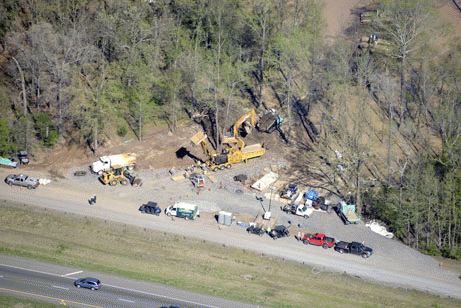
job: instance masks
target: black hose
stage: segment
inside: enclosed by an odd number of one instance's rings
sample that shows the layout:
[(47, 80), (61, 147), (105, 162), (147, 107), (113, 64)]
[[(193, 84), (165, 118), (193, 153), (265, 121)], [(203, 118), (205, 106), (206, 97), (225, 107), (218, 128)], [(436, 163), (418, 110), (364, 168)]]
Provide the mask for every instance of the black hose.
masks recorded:
[(452, 0), (452, 1), (458, 9), (460, 11), (461, 11), (461, 7), (460, 6), (456, 1), (457, 0)]

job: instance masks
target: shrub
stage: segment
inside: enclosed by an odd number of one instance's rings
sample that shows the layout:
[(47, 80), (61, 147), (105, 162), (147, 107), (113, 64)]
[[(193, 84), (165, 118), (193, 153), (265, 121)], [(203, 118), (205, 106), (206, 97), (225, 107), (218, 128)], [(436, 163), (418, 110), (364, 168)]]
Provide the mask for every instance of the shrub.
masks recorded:
[(45, 147), (48, 147), (53, 148), (56, 143), (58, 142), (59, 138), (59, 134), (57, 130), (52, 130), (48, 132), (48, 137), (45, 138), (42, 142)]
[(424, 249), (423, 247), (423, 252), (428, 255), (435, 256), (440, 256), (442, 254), (441, 250), (436, 247), (437, 246), (432, 243), (429, 243)]
[(120, 126), (117, 130), (117, 135), (121, 137), (125, 137), (128, 132), (128, 130), (126, 126)]
[(41, 140), (43, 145), (46, 147), (53, 147), (59, 139), (59, 134), (55, 126), (52, 122), (50, 116), (44, 112), (33, 115), (34, 123), (34, 128), (36, 132), (37, 137)]
[(448, 250), (447, 251), (447, 257), (452, 259), (461, 260), (461, 249), (459, 248), (453, 248)]
[(11, 132), (9, 128), (8, 127), (8, 121), (4, 119), (0, 119), (0, 156), (7, 156), (9, 153), (17, 151), (17, 145), (10, 140), (11, 138)]

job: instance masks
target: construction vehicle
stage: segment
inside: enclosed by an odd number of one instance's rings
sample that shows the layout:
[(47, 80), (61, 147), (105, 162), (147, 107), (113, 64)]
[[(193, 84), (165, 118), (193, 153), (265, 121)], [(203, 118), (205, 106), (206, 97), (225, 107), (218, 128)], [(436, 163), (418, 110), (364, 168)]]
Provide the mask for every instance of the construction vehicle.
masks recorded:
[(136, 162), (136, 153), (124, 153), (123, 154), (104, 156), (100, 157), (99, 160), (93, 163), (90, 168), (92, 172), (99, 174), (97, 175), (102, 175), (104, 171), (107, 171), (114, 167), (114, 166), (125, 167), (129, 170), (134, 169)]
[[(278, 114), (274, 109), (269, 110), (265, 112), (259, 117), (256, 114), (255, 110), (253, 109), (241, 117), (232, 127), (230, 131), (223, 136), (222, 144), (231, 144), (229, 145), (237, 144), (241, 150), (242, 142), (240, 136), (244, 133), (245, 135), (250, 133), (252, 128), (256, 128), (262, 132), (271, 133), (275, 130), (278, 129), (283, 121), (283, 117)], [(249, 120), (249, 124), (247, 124), (247, 120)]]
[(271, 109), (263, 113), (256, 125), (257, 129), (262, 132), (271, 133), (275, 130), (279, 128), (283, 121), (283, 117), (278, 114), (274, 109)]
[(343, 201), (339, 203), (334, 207), (333, 208), (336, 212), (343, 222), (345, 224), (356, 224), (360, 221), (360, 217), (356, 214), (356, 209), (355, 205), (351, 204), (347, 204)]
[[(251, 127), (255, 127), (256, 125), (257, 118), (256, 113), (254, 109), (252, 109), (252, 110), (243, 116), (232, 126), (231, 131), (224, 135), (222, 143), (227, 144), (237, 144), (239, 141), (240, 131), (243, 127), (243, 129), (246, 135), (247, 134), (251, 132)], [(248, 118), (250, 121), (250, 126), (246, 125)]]
[(124, 166), (115, 166), (107, 171), (103, 172), (99, 179), (103, 184), (113, 186), (117, 185), (119, 183), (123, 185), (127, 185), (129, 184), (133, 186), (142, 186), (141, 180), (132, 175), (126, 170)]
[(245, 162), (249, 159), (261, 156), (265, 153), (265, 149), (259, 144), (254, 144), (249, 146), (245, 146), (245, 143), (239, 138), (237, 138), (237, 146), (231, 147), (223, 150), (220, 154), (210, 149), (207, 144), (207, 136), (204, 132), (199, 132), (193, 136), (190, 140), (196, 145), (200, 145), (205, 154), (209, 157), (206, 163), (209, 169), (213, 171), (222, 170), (226, 168), (231, 168), (233, 164)]

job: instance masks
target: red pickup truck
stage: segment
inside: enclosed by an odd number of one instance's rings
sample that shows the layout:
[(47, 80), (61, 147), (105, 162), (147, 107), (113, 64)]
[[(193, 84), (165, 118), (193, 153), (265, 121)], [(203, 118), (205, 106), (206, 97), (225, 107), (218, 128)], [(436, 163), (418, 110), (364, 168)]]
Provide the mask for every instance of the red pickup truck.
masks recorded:
[(335, 239), (330, 237), (325, 236), (325, 235), (320, 233), (310, 234), (305, 234), (299, 233), (297, 237), (296, 238), (301, 241), (305, 244), (309, 244), (321, 246), (325, 249), (332, 248), (335, 244)]

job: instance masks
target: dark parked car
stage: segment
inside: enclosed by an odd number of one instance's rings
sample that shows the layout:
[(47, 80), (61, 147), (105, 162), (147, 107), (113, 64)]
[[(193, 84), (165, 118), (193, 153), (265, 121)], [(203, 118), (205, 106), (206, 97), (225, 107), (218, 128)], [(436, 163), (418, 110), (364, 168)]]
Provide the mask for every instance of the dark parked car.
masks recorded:
[(29, 155), (27, 151), (20, 151), (17, 153), (17, 157), (19, 160), (20, 164), (29, 164), (29, 159), (28, 157)]
[(234, 176), (234, 181), (237, 181), (243, 183), (241, 184), (245, 184), (248, 179), (248, 176), (245, 174), (241, 174)]
[(78, 288), (82, 288), (80, 287), (87, 288), (93, 290), (99, 290), (101, 286), (101, 282), (96, 278), (86, 277), (88, 278), (84, 278), (78, 279), (75, 281), (74, 280), (74, 285)]
[(269, 236), (275, 240), (279, 238), (286, 237), (288, 237), (290, 234), (288, 229), (283, 225), (279, 225), (275, 227), (275, 228), (268, 232)]
[(27, 151), (19, 151), (11, 156), (11, 160), (14, 161), (18, 160), (19, 162), (19, 164), (29, 164), (29, 159), (28, 157), (29, 155)]
[(14, 185), (26, 187), (29, 189), (34, 189), (38, 187), (39, 186), (39, 182), (37, 179), (33, 179), (28, 176), (24, 175), (8, 175), (5, 179), (5, 183), (9, 185)]
[(162, 210), (161, 209), (156, 202), (155, 202), (150, 201), (145, 204), (141, 205), (139, 209), (142, 213), (153, 214), (159, 216)]
[(290, 184), (281, 192), (280, 197), (291, 200), (297, 194), (298, 190), (298, 189), (297, 185), (293, 184)]
[(371, 256), (373, 254), (373, 250), (370, 248), (358, 242), (347, 242), (341, 241), (337, 243), (336, 242), (334, 249), (336, 251), (337, 251), (342, 254), (344, 253), (348, 253), (362, 256), (363, 258), (367, 258)]
[(262, 228), (257, 227), (253, 225), (249, 226), (246, 230), (248, 233), (253, 234), (260, 235), (258, 236), (263, 236), (265, 232)]

